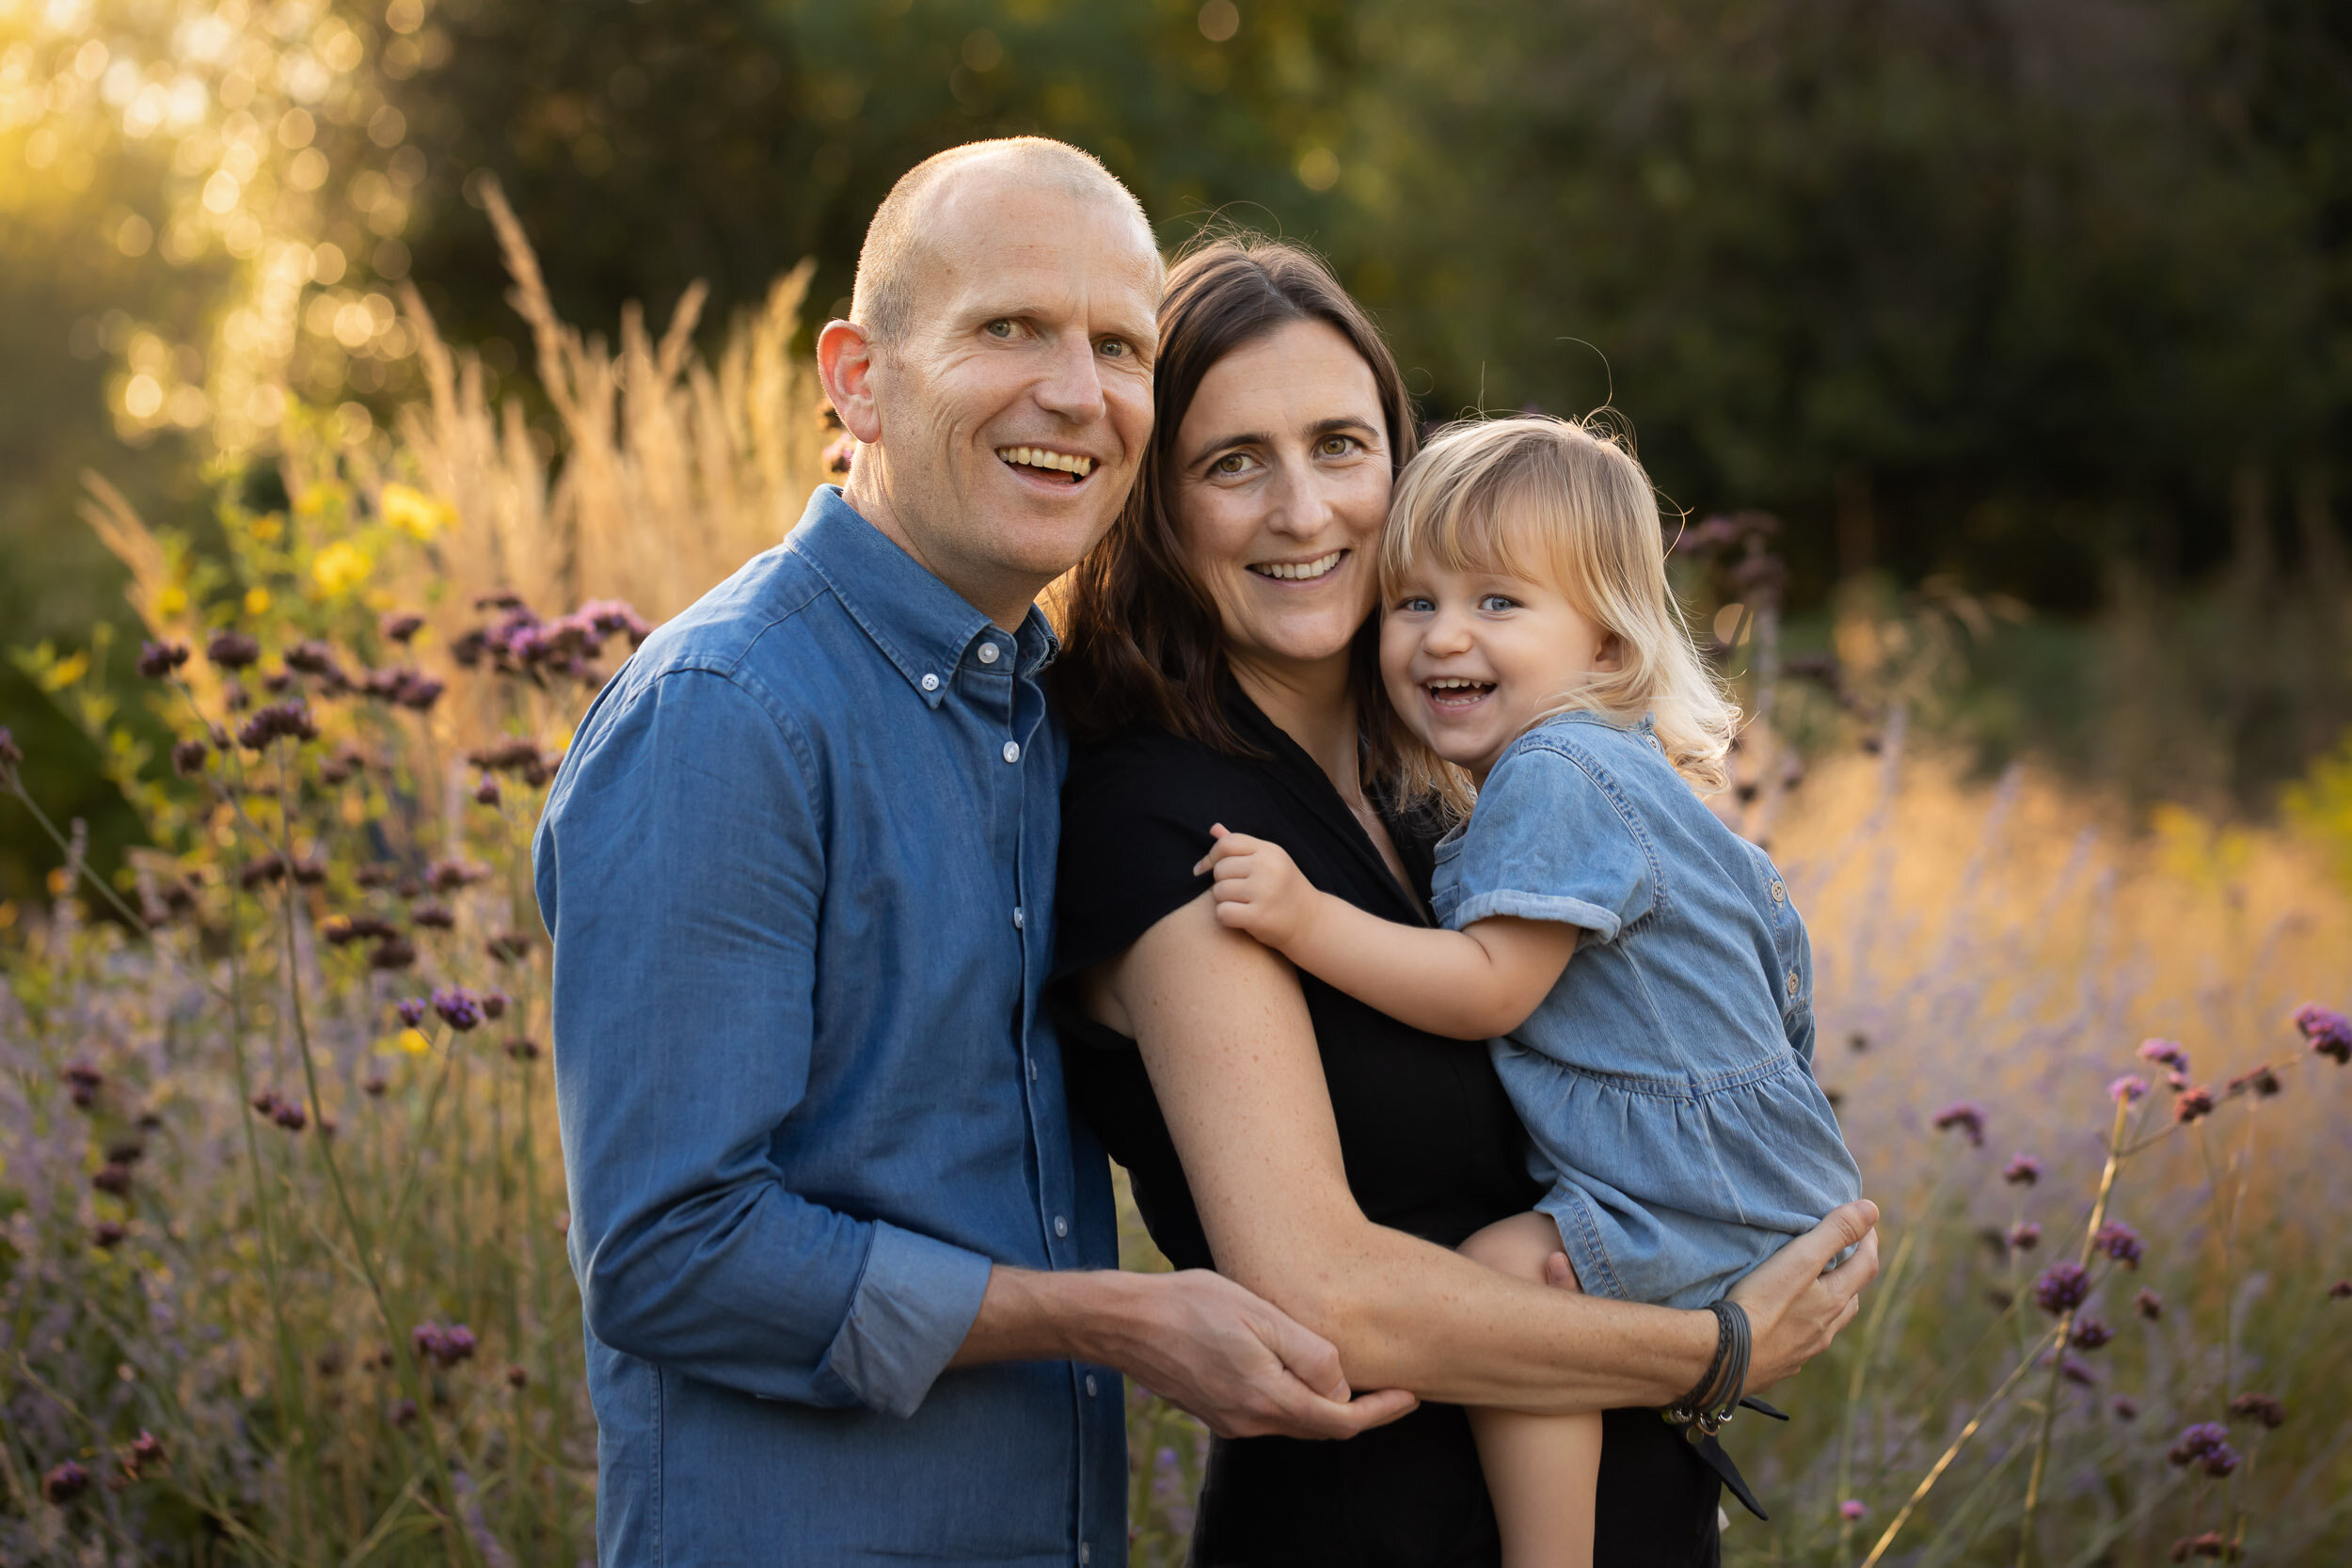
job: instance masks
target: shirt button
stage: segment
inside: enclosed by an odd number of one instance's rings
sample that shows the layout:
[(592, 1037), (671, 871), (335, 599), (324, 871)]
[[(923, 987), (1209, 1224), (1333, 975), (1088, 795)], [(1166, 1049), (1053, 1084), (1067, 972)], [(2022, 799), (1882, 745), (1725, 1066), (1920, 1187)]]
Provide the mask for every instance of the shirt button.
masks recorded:
[(1002, 748), (1002, 755), (1005, 762), (1009, 764), (1018, 763), (1021, 753), (1021, 749), (1018, 743), (1008, 740)]
[(1081, 1542), (1078, 1546), (1077, 1559), (1078, 1563), (1084, 1565), (1090, 1562), (1090, 1545), (1085, 1542)]
[(1039, 1071), (1036, 1061), (1032, 1058), (1026, 1064), (1027, 1078), (1032, 1082), (1038, 1081)]
[(1773, 901), (1776, 905), (1785, 902), (1787, 895), (1785, 886), (1780, 880), (1776, 879), (1771, 884), (1771, 895)]
[(993, 664), (1000, 657), (1000, 650), (996, 644), (984, 641), (977, 650), (977, 657), (982, 664)]
[(938, 690), (941, 684), (940, 678), (936, 673), (927, 673), (921, 676), (919, 684), (924, 691), (930, 692)]
[(1066, 1238), (1068, 1231), (1068, 1223), (1065, 1217), (1057, 1215), (1053, 1221), (1053, 1228), (1057, 1238)]
[(1097, 1380), (1094, 1374), (1089, 1373), (1085, 1376), (1084, 1383), (1085, 1393), (1090, 1397), (1096, 1396), (1098, 1391)]
[(1791, 968), (1787, 977), (1788, 991), (1793, 996), (1797, 993), (1800, 984), (1800, 975), (1797, 970)]
[(1017, 930), (1025, 928), (1025, 914), (1022, 908), (1016, 907), (1012, 913), (1012, 923)]

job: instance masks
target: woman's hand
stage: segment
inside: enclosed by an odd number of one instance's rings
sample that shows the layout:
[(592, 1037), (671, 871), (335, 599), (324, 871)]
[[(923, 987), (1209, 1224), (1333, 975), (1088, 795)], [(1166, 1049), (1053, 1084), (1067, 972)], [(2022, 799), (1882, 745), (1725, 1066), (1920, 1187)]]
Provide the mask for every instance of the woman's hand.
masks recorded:
[[(1842, 1206), (1808, 1233), (1789, 1243), (1743, 1279), (1729, 1294), (1747, 1311), (1752, 1330), (1752, 1349), (1746, 1392), (1758, 1392), (1795, 1374), (1813, 1356), (1823, 1351), (1859, 1310), (1859, 1293), (1878, 1273), (1877, 1207), (1866, 1198)], [(1856, 1247), (1852, 1255), (1827, 1275), (1821, 1272), (1847, 1246)]]
[(1222, 927), (1245, 931), (1266, 945), (1286, 953), (1303, 939), (1320, 895), (1281, 847), (1246, 834), (1233, 833), (1218, 823), (1210, 830), (1216, 841), (1209, 854), (1194, 866), (1194, 875), (1212, 873), (1216, 918)]

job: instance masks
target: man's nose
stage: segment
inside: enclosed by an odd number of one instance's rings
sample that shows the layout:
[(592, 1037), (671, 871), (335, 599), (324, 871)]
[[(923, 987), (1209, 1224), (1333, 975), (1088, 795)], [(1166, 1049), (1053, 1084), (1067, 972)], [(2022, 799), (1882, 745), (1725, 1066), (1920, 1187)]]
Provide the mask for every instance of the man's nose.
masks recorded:
[(1064, 333), (1054, 345), (1046, 372), (1035, 388), (1035, 398), (1041, 408), (1073, 423), (1088, 424), (1104, 418), (1107, 408), (1099, 360), (1091, 341), (1082, 333)]

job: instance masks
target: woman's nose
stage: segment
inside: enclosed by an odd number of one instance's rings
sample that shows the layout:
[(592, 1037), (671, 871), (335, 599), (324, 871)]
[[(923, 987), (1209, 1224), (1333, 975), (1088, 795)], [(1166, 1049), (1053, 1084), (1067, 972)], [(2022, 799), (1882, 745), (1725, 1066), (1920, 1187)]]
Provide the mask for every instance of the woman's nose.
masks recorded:
[(1263, 525), (1272, 531), (1304, 539), (1311, 539), (1326, 531), (1334, 511), (1316, 475), (1303, 464), (1279, 458), (1265, 494), (1270, 507)]

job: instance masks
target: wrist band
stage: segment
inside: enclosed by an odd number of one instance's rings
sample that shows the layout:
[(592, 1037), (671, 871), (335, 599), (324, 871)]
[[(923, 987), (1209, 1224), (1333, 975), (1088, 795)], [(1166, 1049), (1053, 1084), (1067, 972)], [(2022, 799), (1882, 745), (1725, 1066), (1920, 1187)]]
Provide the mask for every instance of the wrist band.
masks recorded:
[(1694, 1389), (1660, 1412), (1667, 1423), (1682, 1427), (1692, 1441), (1715, 1433), (1730, 1419), (1740, 1402), (1752, 1351), (1751, 1327), (1743, 1308), (1727, 1299), (1708, 1304), (1708, 1309), (1718, 1320), (1718, 1344), (1714, 1358)]

